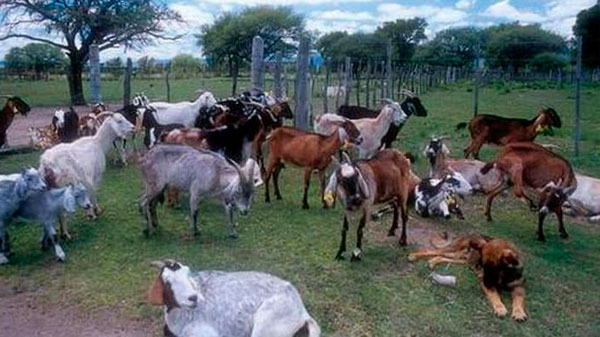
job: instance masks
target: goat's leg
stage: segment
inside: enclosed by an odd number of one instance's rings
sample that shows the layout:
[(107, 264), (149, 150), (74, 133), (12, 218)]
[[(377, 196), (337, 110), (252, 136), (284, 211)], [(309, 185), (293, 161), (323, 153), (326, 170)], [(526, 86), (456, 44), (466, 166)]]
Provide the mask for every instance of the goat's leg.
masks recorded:
[(361, 260), (362, 250), (362, 241), (363, 237), (364, 229), (366, 222), (367, 212), (363, 211), (363, 215), (361, 217), (358, 228), (357, 229), (357, 239), (356, 250), (352, 252), (351, 261), (359, 261)]
[(44, 235), (50, 246), (52, 246), (54, 250), (55, 255), (59, 261), (63, 262), (66, 260), (66, 256), (61, 246), (59, 245), (57, 236), (53, 221), (48, 221), (44, 223)]
[(312, 172), (312, 168), (308, 167), (304, 169), (304, 186), (303, 195), (302, 208), (305, 209), (309, 209), (309, 206), (307, 201), (307, 197), (310, 184), (310, 179)]
[(283, 164), (278, 164), (275, 169), (273, 173), (273, 182), (275, 194), (277, 200), (282, 200), (282, 197), (280, 193), (278, 181), (279, 179), (279, 175), (283, 167)]
[(227, 233), (230, 238), (237, 238), (238, 236), (235, 226), (233, 222), (233, 214), (234, 208), (233, 204), (229, 204), (225, 203), (224, 205), (226, 218), (227, 229)]
[[(265, 180), (265, 202), (268, 203), (270, 202), (269, 185), (272, 176), (275, 169), (277, 168), (278, 162), (272, 159), (272, 157), (269, 157), (268, 165), (266, 170), (265, 177), (264, 182)], [(276, 185), (275, 180), (274, 178), (274, 185)]]
[(150, 222), (153, 228), (158, 228), (159, 225), (157, 213), (157, 204), (158, 206), (159, 201), (158, 197), (156, 197), (151, 201), (149, 210)]
[(564, 226), (563, 217), (563, 213), (561, 208), (559, 206), (558, 208), (555, 212), (558, 222), (559, 226), (559, 230), (561, 238), (565, 239), (569, 237), (569, 236)]
[(5, 228), (5, 224), (0, 220), (0, 265), (8, 263), (9, 251), (10, 250), (9, 243), (8, 233), (7, 233)]
[(190, 230), (192, 235), (195, 236), (199, 235), (197, 223), (198, 217), (198, 204), (200, 200), (199, 195), (199, 193), (197, 193), (192, 189), (190, 192), (190, 198), (189, 202), (190, 212), (189, 220)]
[(70, 240), (73, 238), (72, 237), (69, 232), (68, 229), (66, 217), (64, 214), (60, 214), (58, 218), (59, 222), (60, 234), (62, 239), (65, 240)]
[(495, 189), (490, 192), (487, 198), (485, 211), (484, 213), (487, 219), (487, 221), (491, 222), (492, 221), (491, 210), (492, 203), (495, 197), (501, 193), (505, 190), (509, 188), (510, 187), (503, 184), (499, 184)]
[(538, 214), (538, 221), (537, 240), (540, 241), (545, 242), (545, 236), (543, 232), (543, 223), (546, 216), (546, 213), (540, 212)]
[(396, 204), (397, 203), (392, 203), (393, 213), (393, 218), (392, 225), (388, 231), (388, 237), (392, 237), (395, 236), (395, 231), (397, 230), (398, 226), (398, 220), (399, 216), (398, 207)]
[(344, 215), (342, 232), (341, 233), (341, 239), (340, 246), (335, 258), (337, 260), (342, 260), (344, 259), (343, 254), (346, 250), (346, 238), (349, 225), (348, 224), (348, 220), (346, 215)]
[(464, 150), (465, 159), (466, 158), (467, 158), (472, 154), (475, 159), (479, 159), (479, 152), (487, 137), (488, 132), (486, 131), (482, 132), (473, 138), (472, 137), (470, 145)]
[(328, 206), (324, 198), (325, 184), (325, 171), (323, 170), (319, 170), (318, 172), (319, 186), (319, 195), (322, 203), (322, 207), (327, 210)]
[(407, 235), (406, 230), (408, 218), (408, 199), (407, 201), (408, 196), (408, 192), (401, 196), (400, 195), (399, 205), (401, 213), (402, 226), (402, 230), (401, 235), (399, 242), (400, 246), (406, 246), (407, 244)]
[(526, 202), (532, 211), (538, 210), (536, 206), (532, 199), (527, 196), (523, 189), (523, 169), (521, 165), (515, 165), (511, 173), (512, 179), (514, 185), (513, 190), (515, 197)]

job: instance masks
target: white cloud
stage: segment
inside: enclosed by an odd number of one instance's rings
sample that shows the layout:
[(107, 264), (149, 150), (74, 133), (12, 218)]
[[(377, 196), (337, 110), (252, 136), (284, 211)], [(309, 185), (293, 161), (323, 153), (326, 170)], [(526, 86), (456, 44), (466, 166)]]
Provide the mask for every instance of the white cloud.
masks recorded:
[(320, 33), (327, 33), (337, 31), (345, 31), (351, 33), (360, 31), (365, 32), (373, 32), (376, 28), (376, 24), (366, 24), (356, 21), (338, 21), (314, 19), (306, 19), (306, 25), (307, 29), (313, 31), (317, 31)]
[(541, 15), (530, 11), (524, 10), (519, 10), (512, 5), (509, 0), (504, 0), (493, 4), (486, 9), (482, 15), (495, 18), (508, 19), (514, 21), (518, 21), (526, 23), (532, 23), (544, 21), (544, 17)]
[(393, 21), (397, 19), (408, 19), (416, 17), (424, 17), (430, 25), (434, 26), (438, 24), (458, 22), (467, 18), (468, 14), (464, 11), (456, 9), (452, 7), (444, 7), (427, 5), (407, 6), (401, 4), (389, 3), (379, 4), (377, 8), (380, 22), (389, 21)]
[(200, 26), (204, 24), (209, 24), (213, 22), (214, 18), (213, 14), (204, 8), (194, 5), (179, 3), (175, 3), (170, 6), (170, 8), (175, 11), (178, 12), (188, 25), (195, 27)]
[(473, 7), (476, 2), (476, 0), (460, 0), (456, 2), (455, 5), (456, 8), (464, 10)]
[(208, 3), (221, 5), (224, 4), (240, 5), (244, 6), (255, 5), (282, 5), (286, 6), (291, 5), (296, 5), (300, 4), (309, 5), (337, 4), (342, 3), (364, 3), (375, 2), (379, 0), (334, 0), (330, 1), (320, 0), (197, 0), (197, 3), (206, 4)]
[(335, 20), (358, 21), (374, 21), (376, 20), (375, 16), (368, 12), (364, 11), (358, 12), (354, 12), (339, 10), (333, 10), (329, 11), (319, 11), (311, 12), (310, 16), (313, 18), (323, 20)]

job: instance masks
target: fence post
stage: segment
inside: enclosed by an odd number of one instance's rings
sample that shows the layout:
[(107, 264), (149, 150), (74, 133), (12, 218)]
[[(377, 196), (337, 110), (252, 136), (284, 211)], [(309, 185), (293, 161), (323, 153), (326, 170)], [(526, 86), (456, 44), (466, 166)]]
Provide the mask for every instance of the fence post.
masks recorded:
[(325, 82), (323, 88), (323, 114), (328, 113), (328, 103), (327, 88), (329, 87), (330, 77), (330, 72), (331, 63), (330, 59), (327, 60), (326, 69), (326, 73)]
[(171, 71), (171, 66), (170, 62), (167, 66), (167, 71), (165, 80), (166, 80), (167, 99), (167, 102), (170, 102), (171, 97), (170, 88), (170, 80), (169, 82)]
[(362, 60), (359, 60), (358, 62), (356, 76), (356, 105), (359, 106), (360, 106), (360, 82), (361, 76)]
[(282, 98), (283, 94), (282, 75), (282, 60), (283, 56), (281, 51), (277, 51), (275, 55), (274, 81), (274, 90), (275, 98), (278, 99)]
[(251, 75), (251, 85), (252, 89), (256, 89), (263, 90), (263, 66), (264, 44), (263, 39), (259, 36), (255, 36), (252, 41), (252, 52)]
[(351, 73), (352, 69), (351, 64), (351, 58), (349, 57), (345, 57), (344, 78), (345, 95), (344, 100), (345, 105), (349, 105), (350, 104), (351, 82)]
[(125, 72), (123, 82), (123, 106), (126, 106), (130, 104), (131, 100), (131, 78), (132, 66), (132, 62), (131, 58), (128, 58), (127, 60)]
[(299, 44), (297, 62), (296, 87), (296, 94), (295, 92), (296, 100), (295, 125), (298, 129), (308, 130), (309, 114), (308, 89), (308, 79), (309, 57), (309, 39), (305, 37), (302, 37)]
[(90, 77), (90, 99), (91, 103), (97, 103), (102, 102), (101, 89), (100, 69), (99, 48), (97, 44), (91, 44), (89, 50), (89, 55)]
[(390, 39), (387, 40), (386, 60), (387, 64), (386, 65), (386, 88), (385, 93), (386, 97), (391, 99), (392, 93), (392, 40)]
[(366, 107), (369, 108), (370, 104), (370, 87), (371, 67), (371, 60), (367, 59), (366, 81)]
[(575, 98), (575, 128), (574, 132), (575, 136), (574, 143), (575, 156), (579, 156), (580, 152), (581, 131), (580, 118), (580, 91), (582, 72), (582, 36), (577, 36), (577, 52), (576, 75)]

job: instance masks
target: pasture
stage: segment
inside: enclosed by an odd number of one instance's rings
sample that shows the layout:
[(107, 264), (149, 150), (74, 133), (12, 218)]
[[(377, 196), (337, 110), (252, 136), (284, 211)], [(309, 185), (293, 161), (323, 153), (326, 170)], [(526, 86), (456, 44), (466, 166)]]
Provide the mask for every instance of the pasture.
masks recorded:
[[(423, 220), (411, 208), (407, 248), (398, 247), (396, 238), (387, 238), (391, 215), (367, 226), (363, 261), (358, 263), (333, 260), (339, 243), (342, 218), (340, 209), (322, 210), (317, 195), (316, 176), (312, 177), (309, 198), (310, 210), (301, 210), (301, 172), (289, 165), (281, 174), (283, 200), (264, 204), (264, 186), (256, 191), (253, 208), (247, 217), (237, 216), (239, 239), (227, 239), (222, 206), (211, 201), (200, 204), (200, 237), (189, 237), (185, 210), (159, 208), (160, 230), (149, 238), (144, 237), (136, 202), (141, 192), (141, 180), (138, 166), (132, 164), (125, 168), (110, 167), (104, 176), (99, 197), (104, 212), (96, 222), (87, 221), (80, 212), (69, 222), (74, 239), (63, 246), (67, 254), (67, 263), (57, 263), (51, 253), (39, 250), (39, 226), (15, 222), (8, 227), (15, 255), (9, 265), (0, 267), (0, 283), (18, 292), (36, 292), (39, 301), (48, 305), (67, 302), (83, 313), (106, 307), (130, 319), (139, 318), (153, 322), (155, 334), (159, 336), (162, 317), (160, 310), (147, 304), (144, 294), (155, 274), (148, 262), (162, 258), (177, 258), (194, 269), (257, 270), (272, 273), (290, 281), (298, 288), (309, 312), (317, 320), (326, 336), (590, 336), (600, 332), (600, 263), (600, 226), (566, 218), (569, 240), (559, 238), (555, 217), (546, 220), (546, 244), (535, 241), (536, 217), (527, 206), (511, 197), (498, 198), (494, 206), (494, 223), (487, 223), (483, 215), (483, 198), (478, 196), (461, 201), (466, 220)], [(468, 269), (460, 266), (440, 267), (439, 272), (457, 275), (458, 287), (448, 288), (432, 284), (428, 277), (430, 272), (424, 263), (408, 263), (406, 256), (428, 240), (427, 235), (434, 231), (447, 231), (451, 233), (479, 233), (512, 239), (526, 254), (526, 304), (529, 320), (524, 323), (495, 318), (475, 277)], [(556, 144), (577, 170), (593, 176), (600, 176), (600, 117), (596, 112), (600, 99), (597, 88), (582, 90), (583, 155), (577, 159), (572, 156), (573, 103), (571, 90), (534, 90), (523, 88), (500, 90), (490, 87), (481, 92), (480, 112), (531, 118), (542, 103), (553, 106), (565, 123), (553, 137), (541, 136), (538, 142)], [(469, 85), (460, 85), (437, 89), (423, 95), (421, 100), (430, 113), (427, 118), (410, 117), (395, 146), (418, 156), (414, 170), (423, 178), (429, 166), (420, 153), (432, 134), (451, 136), (448, 144), (454, 156), (460, 156), (469, 139), (467, 131), (454, 131), (455, 124), (469, 120), (472, 113), (472, 93)], [(18, 93), (33, 106), (65, 105), (68, 96), (61, 86), (37, 82), (32, 85), (25, 83), (3, 83), (3, 92)], [(38, 166), (39, 152), (0, 158), (0, 174), (13, 172), (26, 165)], [(199, 81), (172, 82), (173, 101), (190, 98)], [(162, 97), (162, 82), (134, 81), (132, 91), (145, 91), (149, 97)], [(226, 97), (230, 89), (229, 82), (214, 79), (206, 82), (205, 88), (213, 90), (218, 97)], [(118, 101), (119, 82), (108, 82), (105, 97), (106, 101)], [(497, 148), (485, 146), (482, 159), (492, 159)], [(356, 223), (351, 223), (348, 245), (354, 246)], [(510, 311), (509, 293), (502, 297)], [(322, 105), (320, 98), (312, 103), (318, 110)]]

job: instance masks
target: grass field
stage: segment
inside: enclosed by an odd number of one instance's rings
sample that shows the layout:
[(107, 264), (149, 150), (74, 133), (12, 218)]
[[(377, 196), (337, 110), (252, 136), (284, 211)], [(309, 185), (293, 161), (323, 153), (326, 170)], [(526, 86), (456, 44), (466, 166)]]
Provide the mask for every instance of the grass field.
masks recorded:
[[(325, 336), (598, 336), (600, 332), (600, 244), (600, 226), (567, 220), (566, 227), (571, 239), (560, 240), (555, 218), (546, 221), (546, 244), (535, 241), (536, 216), (522, 203), (510, 198), (499, 198), (495, 204), (495, 221), (491, 224), (484, 221), (482, 197), (469, 198), (463, 202), (466, 220), (425, 221), (412, 212), (409, 222), (409, 247), (400, 249), (395, 241), (385, 237), (391, 218), (386, 216), (380, 223), (370, 224), (366, 236), (363, 262), (334, 261), (341, 227), (341, 210), (320, 210), (314, 180), (310, 192), (310, 210), (301, 210), (301, 173), (290, 166), (281, 175), (284, 200), (265, 205), (263, 188), (258, 189), (252, 212), (246, 217), (237, 217), (240, 237), (236, 240), (226, 238), (223, 211), (218, 203), (206, 202), (201, 207), (201, 237), (191, 238), (188, 234), (186, 210), (159, 209), (160, 231), (148, 239), (143, 236), (135, 202), (141, 191), (140, 173), (134, 164), (126, 168), (108, 168), (100, 190), (100, 200), (105, 211), (97, 222), (91, 222), (78, 215), (69, 223), (75, 238), (64, 245), (68, 260), (65, 264), (56, 263), (51, 253), (39, 251), (40, 229), (36, 225), (16, 223), (9, 226), (15, 256), (10, 265), (0, 267), (0, 279), (21, 291), (38, 290), (43, 300), (69, 299), (84, 311), (100, 307), (113, 307), (131, 317), (151, 317), (155, 322), (162, 319), (160, 311), (146, 303), (144, 294), (155, 273), (148, 265), (151, 260), (169, 257), (179, 259), (195, 269), (254, 270), (269, 272), (289, 280), (297, 286), (309, 310), (322, 327)], [(526, 306), (530, 319), (524, 323), (495, 318), (472, 273), (462, 267), (440, 267), (441, 271), (458, 276), (458, 286), (454, 289), (433, 285), (427, 278), (430, 272), (425, 265), (407, 263), (406, 255), (414, 249), (415, 229), (444, 230), (456, 233), (477, 232), (513, 240), (526, 254)], [(479, 111), (511, 116), (531, 117), (542, 103), (552, 105), (561, 115), (564, 125), (553, 137), (540, 137), (539, 142), (557, 144), (580, 172), (600, 177), (600, 116), (595, 112), (600, 103), (600, 93), (587, 88), (583, 93), (583, 155), (575, 159), (572, 153), (573, 103), (571, 91), (514, 89), (508, 91), (489, 88), (482, 91)], [(449, 147), (458, 157), (468, 140), (467, 132), (455, 132), (454, 125), (470, 118), (472, 94), (465, 85), (431, 91), (421, 98), (431, 114), (425, 119), (413, 117), (405, 126), (396, 146), (419, 155), (431, 134), (450, 135)], [(0, 173), (12, 172), (25, 165), (37, 165), (39, 153), (0, 157)], [(38, 103), (56, 102), (49, 86), (35, 90)], [(195, 87), (190, 81), (173, 84), (176, 98)], [(421, 157), (414, 166), (418, 174), (424, 177), (428, 164)], [(482, 158), (491, 159), (498, 149), (486, 147)], [(352, 224), (348, 244), (353, 247), (356, 224)], [(510, 295), (502, 297), (510, 310)]]

